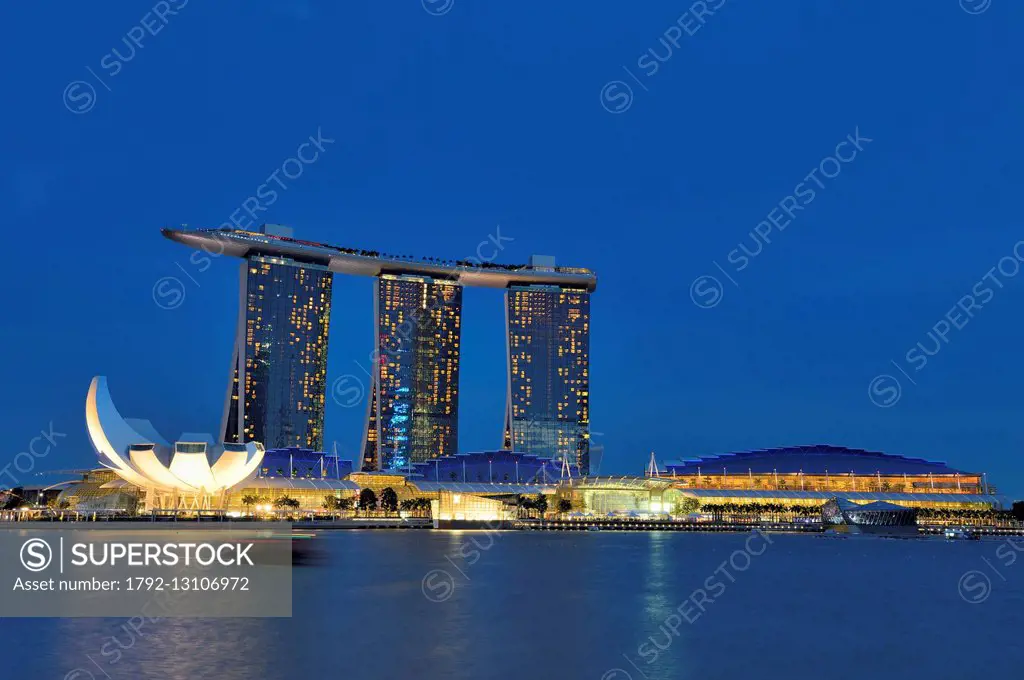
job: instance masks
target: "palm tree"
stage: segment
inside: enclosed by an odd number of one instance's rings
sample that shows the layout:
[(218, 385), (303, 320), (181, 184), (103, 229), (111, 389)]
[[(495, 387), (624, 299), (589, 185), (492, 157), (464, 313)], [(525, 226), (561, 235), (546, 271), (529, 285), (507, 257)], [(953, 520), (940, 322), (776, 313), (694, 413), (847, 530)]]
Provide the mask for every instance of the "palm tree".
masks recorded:
[(282, 496), (274, 500), (273, 504), (276, 509), (297, 509), (300, 505), (298, 500), (286, 496)]
[(251, 511), (252, 506), (258, 503), (259, 499), (258, 495), (252, 494), (246, 494), (242, 496), (241, 503), (247, 508)]
[(327, 495), (324, 499), (322, 507), (334, 514), (341, 510), (346, 502), (350, 505), (352, 500), (348, 499), (343, 499), (338, 496), (332, 495)]
[(419, 497), (411, 500), (411, 509), (423, 515), (429, 516), (429, 513), (431, 509), (431, 499), (423, 497)]

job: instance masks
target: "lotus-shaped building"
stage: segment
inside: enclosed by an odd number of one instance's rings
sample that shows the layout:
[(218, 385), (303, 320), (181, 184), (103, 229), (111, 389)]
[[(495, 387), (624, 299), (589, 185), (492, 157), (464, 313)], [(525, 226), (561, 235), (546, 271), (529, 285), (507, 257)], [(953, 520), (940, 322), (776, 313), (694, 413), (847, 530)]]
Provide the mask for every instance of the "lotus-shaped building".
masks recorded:
[(103, 466), (112, 470), (126, 483), (139, 487), (146, 492), (146, 509), (206, 509), (221, 505), (226, 492), (256, 475), (265, 451), (262, 444), (255, 442), (244, 444), (227, 443), (215, 444), (209, 435), (184, 434), (172, 445), (159, 435), (148, 420), (124, 419), (112, 402), (105, 377), (97, 376), (91, 381), (86, 404), (86, 417), (89, 436)]

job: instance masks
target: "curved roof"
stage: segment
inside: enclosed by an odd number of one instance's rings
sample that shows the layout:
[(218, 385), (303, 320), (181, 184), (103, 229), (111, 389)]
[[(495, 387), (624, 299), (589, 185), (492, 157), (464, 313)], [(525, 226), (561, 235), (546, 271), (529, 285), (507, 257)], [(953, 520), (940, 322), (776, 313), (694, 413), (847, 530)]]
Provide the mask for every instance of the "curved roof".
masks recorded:
[(772, 448), (713, 455), (678, 461), (668, 461), (665, 466), (671, 474), (698, 474), (698, 467), (703, 474), (720, 474), (724, 468), (726, 474), (771, 473), (787, 474), (801, 472), (805, 474), (848, 474), (868, 475), (879, 474), (894, 475), (905, 474), (942, 475), (971, 474), (950, 467), (943, 462), (827, 445), (813, 445)]
[(597, 277), (591, 270), (577, 267), (535, 267), (528, 265), (502, 265), (482, 261), (430, 259), (412, 259), (407, 257), (300, 240), (284, 236), (234, 229), (208, 229), (188, 230), (163, 228), (162, 232), (167, 238), (206, 252), (245, 258), (255, 254), (283, 257), (326, 267), (333, 272), (369, 276), (384, 274), (408, 274), (448, 279), (470, 286), (506, 288), (512, 285), (552, 285), (575, 288), (583, 288), (589, 291), (596, 289)]
[(284, 489), (336, 491), (359, 491), (361, 487), (356, 483), (348, 480), (328, 479), (301, 479), (256, 477), (238, 485), (237, 489)]
[(437, 463), (443, 464), (447, 462), (485, 462), (489, 460), (496, 461), (500, 460), (511, 461), (537, 462), (555, 465), (555, 460), (542, 456), (543, 455), (502, 449), (489, 451), (461, 452), (450, 455), (440, 456), (414, 463), (413, 466), (431, 467)]
[(674, 486), (674, 481), (669, 477), (603, 476), (589, 476), (578, 478), (574, 478), (565, 485), (580, 488), (592, 488), (608, 490), (664, 490)]
[(501, 483), (467, 482), (437, 482), (413, 480), (412, 484), (421, 492), (434, 492), (445, 491), (470, 494), (494, 495), (552, 493), (556, 485)]
[[(1008, 497), (996, 494), (926, 493), (860, 492), (842, 492), (842, 498), (853, 502), (894, 501), (904, 501), (938, 503), (983, 503), (999, 508), (1006, 508), (1012, 505)], [(826, 501), (837, 497), (835, 491), (745, 490), (719, 489), (678, 489), (682, 496), (696, 498), (720, 498), (766, 500), (819, 500)]]

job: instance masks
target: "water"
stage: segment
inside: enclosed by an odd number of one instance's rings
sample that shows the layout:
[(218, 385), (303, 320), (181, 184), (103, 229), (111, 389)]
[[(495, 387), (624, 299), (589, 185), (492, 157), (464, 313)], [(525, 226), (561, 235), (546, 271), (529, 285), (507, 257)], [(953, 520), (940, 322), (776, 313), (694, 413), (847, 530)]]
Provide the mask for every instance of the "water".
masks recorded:
[[(971, 678), (1019, 674), (1024, 658), (1020, 635), (1024, 621), (1024, 539), (1018, 539), (1022, 553), (996, 540), (949, 542), (934, 540), (841, 539), (775, 534), (770, 545), (757, 534), (603, 533), (341, 531), (316, 538), (328, 556), (324, 565), (295, 568), (293, 619), (162, 620), (142, 627), (145, 637), (133, 640), (123, 627), (124, 619), (7, 619), (0, 621), (0, 678), (227, 679), (287, 680), (325, 677), (517, 679), (589, 678), (606, 680), (756, 678)], [(100, 652), (114, 635), (123, 647), (117, 660)]]

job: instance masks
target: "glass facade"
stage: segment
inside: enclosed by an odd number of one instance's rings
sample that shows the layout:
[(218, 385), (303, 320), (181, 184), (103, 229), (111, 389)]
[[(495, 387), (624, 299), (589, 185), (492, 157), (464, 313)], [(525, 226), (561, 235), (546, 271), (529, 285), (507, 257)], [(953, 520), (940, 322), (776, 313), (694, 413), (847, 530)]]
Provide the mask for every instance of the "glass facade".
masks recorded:
[(546, 482), (559, 479), (560, 471), (557, 465), (550, 460), (527, 454), (508, 451), (461, 453), (453, 457), (440, 457), (428, 461), (413, 464), (412, 471), (424, 480), (442, 482), (531, 483)]
[(398, 469), (436, 457), (455, 455), (458, 443), (458, 393), (462, 300), (461, 284), (416, 276), (399, 276), (384, 274), (376, 282), (377, 369), (371, 396), (363, 458), (363, 469)]
[(323, 437), (327, 355), (332, 285), (332, 274), (323, 267), (274, 257), (253, 256), (243, 266), (239, 327), (224, 421), (224, 442), (258, 441), (268, 448), (299, 447), (322, 451)]
[(675, 480), (679, 488), (749, 490), (814, 491), (844, 493), (852, 492), (905, 493), (987, 494), (996, 492), (996, 488), (984, 482), (980, 475), (946, 475), (942, 476), (859, 474), (810, 474), (786, 472), (737, 474), (727, 474), (715, 473), (713, 468), (708, 472), (678, 475), (671, 467), (667, 473), (662, 473), (662, 478)]
[(71, 511), (88, 512), (119, 510), (134, 512), (144, 503), (145, 493), (137, 487), (129, 485), (119, 489), (111, 489), (105, 485), (116, 483), (120, 479), (113, 470), (105, 468), (86, 472), (79, 483), (70, 485), (61, 492), (58, 500), (69, 502)]
[(864, 504), (857, 504), (844, 499), (835, 498), (828, 501), (821, 507), (821, 515), (822, 523), (826, 525), (888, 526), (916, 526), (916, 509), (905, 507), (884, 502), (876, 502)]
[(676, 479), (679, 488), (710, 489), (808, 491), (836, 493), (867, 492), (875, 493), (988, 494), (996, 492), (983, 474), (962, 471), (950, 467), (943, 462), (823, 444), (740, 451), (717, 455), (709, 455), (667, 462), (661, 476)]
[(441, 521), (498, 521), (514, 519), (515, 506), (498, 499), (487, 498), (475, 495), (445, 491), (441, 491), (438, 495), (436, 518)]
[(509, 385), (504, 442), (505, 448), (550, 458), (566, 459), (584, 475), (589, 474), (589, 370), (590, 292), (549, 286), (513, 286), (506, 292), (506, 313)]
[(377, 395), (378, 391), (377, 376), (375, 376), (371, 390), (371, 397), (368, 401), (368, 409), (366, 430), (364, 442), (361, 470), (366, 471), (376, 470), (378, 465), (378, 450), (377, 441), (380, 433), (377, 425), (378, 403)]

